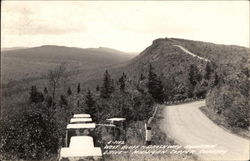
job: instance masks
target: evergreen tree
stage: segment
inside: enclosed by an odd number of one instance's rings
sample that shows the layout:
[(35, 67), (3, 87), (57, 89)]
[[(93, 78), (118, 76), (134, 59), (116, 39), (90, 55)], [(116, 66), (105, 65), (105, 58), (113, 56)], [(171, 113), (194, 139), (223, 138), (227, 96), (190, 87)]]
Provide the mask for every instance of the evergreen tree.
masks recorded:
[(114, 79), (111, 79), (111, 92), (112, 94), (115, 90), (115, 84)]
[(150, 63), (148, 77), (148, 81), (147, 85), (148, 87), (149, 93), (152, 93), (154, 89), (155, 85), (156, 87), (157, 75), (153, 72), (153, 68), (151, 64)]
[(187, 86), (188, 90), (187, 94), (189, 98), (190, 97), (193, 97), (193, 94), (196, 83), (197, 83), (195, 79), (195, 68), (193, 64), (190, 66), (188, 77), (189, 82)]
[(140, 79), (139, 80), (141, 81), (145, 79), (145, 75), (144, 77), (143, 73), (140, 74)]
[(188, 98), (192, 98), (194, 95), (194, 87), (195, 89), (194, 85), (192, 85), (189, 81), (186, 85), (186, 89), (187, 95)]
[(194, 95), (194, 91), (195, 87), (197, 84), (198, 82), (199, 84), (202, 79), (202, 76), (199, 71), (197, 67), (197, 66), (192, 64), (191, 66), (190, 64), (190, 67), (188, 77), (188, 81), (189, 81), (187, 85), (187, 91), (188, 89), (187, 93), (188, 97), (193, 97)]
[(30, 97), (30, 101), (31, 103), (35, 103), (36, 102), (36, 98), (37, 90), (36, 86), (31, 86)]
[(48, 95), (46, 96), (44, 101), (45, 101), (47, 107), (51, 107), (52, 106), (53, 98), (50, 96)]
[(87, 95), (85, 96), (86, 98), (86, 102), (85, 102), (88, 108), (89, 107), (93, 107), (95, 103), (94, 98), (93, 100), (93, 96), (90, 90), (88, 88)]
[(39, 102), (43, 102), (44, 101), (44, 97), (42, 93), (43, 92), (38, 92), (37, 95), (37, 104)]
[(32, 103), (36, 103), (43, 102), (44, 101), (44, 97), (42, 93), (37, 91), (37, 90), (36, 86), (31, 86), (30, 97), (30, 102)]
[(78, 83), (77, 90), (78, 95), (81, 91), (80, 83)]
[(44, 94), (48, 94), (48, 91), (46, 87), (44, 89)]
[(72, 91), (70, 87), (69, 87), (67, 91), (68, 96), (72, 95)]
[(148, 89), (148, 93), (153, 97), (155, 101), (159, 103), (163, 103), (164, 101), (164, 92), (161, 80), (158, 78), (156, 73), (154, 73), (152, 65), (150, 64), (149, 68), (148, 79), (147, 87)]
[(200, 82), (202, 78), (201, 74), (200, 74), (198, 69), (197, 66), (196, 66), (192, 64), (191, 66), (190, 64), (190, 68), (188, 78), (191, 84), (194, 86), (199, 82)]
[(209, 80), (212, 72), (212, 68), (210, 63), (208, 62), (206, 65), (205, 69), (205, 73), (204, 78), (207, 80)]
[(126, 81), (126, 75), (123, 73), (121, 77), (119, 79), (120, 89), (121, 91), (125, 91)]
[(109, 74), (107, 70), (106, 69), (104, 76), (103, 84), (101, 88), (101, 97), (104, 98), (109, 98), (111, 95), (114, 89), (113, 85), (112, 84), (111, 76)]
[(100, 91), (100, 88), (98, 84), (96, 87), (96, 90), (97, 92)]
[(66, 106), (68, 105), (68, 102), (64, 95), (61, 95), (60, 98), (60, 104), (61, 108), (63, 105)]
[(158, 86), (157, 93), (157, 98), (156, 98), (158, 103), (163, 103), (165, 98), (164, 95), (164, 89), (162, 83), (162, 82), (158, 77), (158, 83), (157, 81)]
[(95, 101), (93, 98), (93, 96), (90, 90), (88, 90), (88, 91), (85, 97), (86, 97), (86, 102), (85, 102), (87, 106), (87, 109), (86, 107), (85, 112), (91, 115), (94, 121), (97, 121), (97, 114), (98, 116), (97, 111), (97, 109), (95, 105), (96, 102)]
[(219, 82), (219, 78), (217, 74), (218, 73), (215, 73), (213, 85), (213, 87), (217, 85)]

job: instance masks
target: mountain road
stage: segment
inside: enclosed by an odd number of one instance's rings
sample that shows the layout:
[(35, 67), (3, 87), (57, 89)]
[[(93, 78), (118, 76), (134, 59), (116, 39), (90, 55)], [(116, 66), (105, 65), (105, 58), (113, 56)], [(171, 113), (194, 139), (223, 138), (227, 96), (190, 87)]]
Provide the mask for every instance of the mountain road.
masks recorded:
[(221, 128), (215, 124), (209, 119), (200, 111), (199, 107), (205, 106), (205, 101), (195, 101), (197, 102), (186, 103), (178, 105), (173, 105), (164, 107), (164, 119), (162, 120), (161, 127), (164, 132), (170, 137), (175, 140), (178, 144), (182, 145), (186, 149), (193, 150), (192, 154), (193, 153), (197, 155), (201, 160), (218, 160), (222, 161), (225, 160), (229, 161), (238, 160), (249, 160), (249, 140), (242, 138), (231, 133)]

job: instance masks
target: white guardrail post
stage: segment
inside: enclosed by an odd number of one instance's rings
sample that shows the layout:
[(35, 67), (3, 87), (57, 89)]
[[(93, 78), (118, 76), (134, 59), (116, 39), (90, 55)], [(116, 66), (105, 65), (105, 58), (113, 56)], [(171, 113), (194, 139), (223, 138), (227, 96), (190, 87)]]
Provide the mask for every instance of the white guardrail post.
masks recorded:
[(151, 129), (150, 125), (156, 114), (158, 109), (158, 105), (156, 106), (155, 107), (154, 112), (152, 118), (151, 116), (146, 124), (145, 122), (145, 144), (147, 145), (151, 145), (152, 135)]

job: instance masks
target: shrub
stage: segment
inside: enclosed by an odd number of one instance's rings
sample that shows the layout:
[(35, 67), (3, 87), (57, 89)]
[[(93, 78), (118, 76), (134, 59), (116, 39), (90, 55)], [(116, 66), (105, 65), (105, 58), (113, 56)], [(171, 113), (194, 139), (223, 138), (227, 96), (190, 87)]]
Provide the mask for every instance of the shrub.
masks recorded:
[(231, 105), (225, 110), (225, 114), (227, 121), (229, 125), (235, 127), (246, 128), (250, 126), (249, 109), (249, 105), (247, 99), (242, 96), (243, 95), (238, 94), (236, 95), (235, 95), (234, 99)]
[(43, 105), (39, 104), (19, 114), (12, 118), (7, 118), (9, 120), (1, 121), (1, 153), (7, 155), (11, 156), (15, 156), (20, 159), (33, 160), (39, 160), (49, 156), (56, 153), (58, 148), (58, 140), (57, 127), (56, 123), (53, 118), (43, 112)]
[(242, 90), (235, 87), (226, 85), (221, 85), (216, 87), (218, 88), (214, 88), (209, 92), (206, 100), (208, 108), (209, 108), (222, 115), (225, 117), (227, 123), (232, 127), (237, 127), (246, 129), (249, 127), (250, 123), (249, 116), (249, 112), (248, 97), (244, 95), (239, 91)]

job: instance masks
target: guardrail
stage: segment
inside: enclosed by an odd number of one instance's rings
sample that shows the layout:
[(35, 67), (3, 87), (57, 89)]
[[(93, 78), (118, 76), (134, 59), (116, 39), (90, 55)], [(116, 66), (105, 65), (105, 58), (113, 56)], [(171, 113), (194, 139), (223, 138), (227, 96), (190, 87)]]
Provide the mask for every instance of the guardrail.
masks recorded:
[[(150, 125), (153, 119), (154, 119), (157, 112), (159, 106), (157, 105), (156, 104), (152, 117), (150, 117), (148, 121), (145, 124), (145, 135), (146, 133), (145, 139), (145, 143), (146, 145), (150, 145), (151, 143), (152, 135), (151, 131), (151, 127)], [(174, 105), (190, 102), (205, 99), (203, 98), (193, 97), (195, 98), (187, 98), (182, 100), (170, 101), (164, 102), (165, 105)]]
[(170, 101), (164, 102), (164, 105), (175, 105), (189, 102), (201, 100), (206, 99), (201, 97), (200, 98), (196, 97), (192, 98), (188, 98), (181, 100)]

